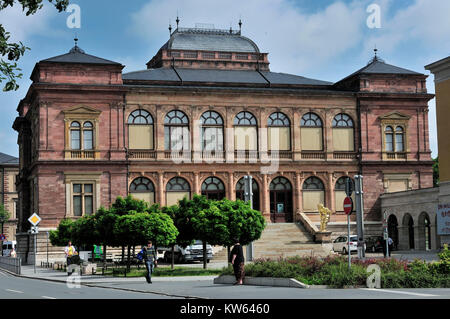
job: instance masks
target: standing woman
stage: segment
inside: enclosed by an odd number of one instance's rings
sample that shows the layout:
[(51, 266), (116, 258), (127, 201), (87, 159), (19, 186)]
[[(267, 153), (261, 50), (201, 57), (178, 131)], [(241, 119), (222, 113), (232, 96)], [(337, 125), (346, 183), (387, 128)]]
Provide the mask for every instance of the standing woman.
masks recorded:
[(231, 261), (236, 279), (236, 281), (233, 285), (242, 285), (245, 274), (244, 267), (244, 260), (243, 249), (239, 242), (239, 239), (234, 239), (234, 246), (230, 254), (231, 256)]

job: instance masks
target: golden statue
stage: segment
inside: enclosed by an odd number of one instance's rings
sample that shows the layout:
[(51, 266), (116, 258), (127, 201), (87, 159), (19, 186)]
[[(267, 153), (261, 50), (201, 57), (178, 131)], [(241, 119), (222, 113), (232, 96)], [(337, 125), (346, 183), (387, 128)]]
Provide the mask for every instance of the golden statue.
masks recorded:
[(330, 219), (332, 213), (329, 209), (325, 207), (321, 204), (317, 204), (320, 216), (320, 232), (325, 232), (326, 230), (327, 225)]

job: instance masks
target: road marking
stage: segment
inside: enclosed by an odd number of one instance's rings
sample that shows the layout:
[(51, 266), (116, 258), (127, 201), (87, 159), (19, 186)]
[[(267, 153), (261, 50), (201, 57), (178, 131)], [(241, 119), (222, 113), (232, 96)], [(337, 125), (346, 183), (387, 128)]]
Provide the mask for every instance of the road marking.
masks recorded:
[(14, 290), (8, 289), (4, 289), (7, 291), (16, 293), (20, 293), (21, 294), (25, 292)]
[(57, 299), (54, 297), (44, 296), (40, 296), (43, 298), (48, 299)]
[(371, 288), (360, 288), (363, 290), (374, 291), (392, 293), (403, 294), (416, 296), (425, 297), (438, 297), (439, 295), (428, 294), (420, 293), (409, 292), (403, 291), (390, 290)]

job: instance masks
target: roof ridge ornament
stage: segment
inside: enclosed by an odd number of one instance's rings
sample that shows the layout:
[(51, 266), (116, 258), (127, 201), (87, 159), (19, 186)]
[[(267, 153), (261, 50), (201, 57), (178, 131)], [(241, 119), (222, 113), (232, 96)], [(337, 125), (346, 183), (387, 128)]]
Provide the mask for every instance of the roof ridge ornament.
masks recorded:
[(380, 62), (385, 63), (385, 61), (383, 59), (379, 58), (377, 54), (378, 50), (375, 44), (374, 51), (374, 57), (366, 64), (368, 65), (376, 62)]
[(75, 44), (73, 48), (68, 52), (70, 53), (74, 53), (78, 52), (79, 53), (83, 53), (83, 54), (86, 52), (79, 47), (78, 46), (78, 40), (79, 40), (76, 35), (74, 39)]

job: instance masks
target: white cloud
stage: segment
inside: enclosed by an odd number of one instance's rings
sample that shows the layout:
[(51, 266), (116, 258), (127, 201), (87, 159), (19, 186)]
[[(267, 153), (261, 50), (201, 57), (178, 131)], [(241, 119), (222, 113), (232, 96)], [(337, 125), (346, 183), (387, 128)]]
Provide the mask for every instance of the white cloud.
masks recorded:
[(412, 5), (404, 8), (399, 8), (393, 17), (387, 18), (387, 14), (383, 14), (383, 23), (379, 34), (372, 37), (366, 43), (366, 47), (371, 46), (375, 43), (388, 54), (393, 52), (402, 46), (413, 43), (417, 45), (418, 49), (428, 45), (439, 49), (450, 50), (450, 21), (449, 17), (450, 7), (450, 1), (446, 0), (416, 0)]
[(180, 1), (170, 0), (166, 1), (151, 1), (132, 16), (133, 24), (130, 30), (153, 44), (159, 43), (159, 47), (152, 47), (149, 54), (153, 54), (169, 39), (168, 28), (170, 16), (172, 27), (176, 28), (175, 21), (177, 10), (181, 20), (180, 27), (193, 27), (197, 23), (213, 23), (216, 28), (227, 29), (231, 26), (236, 30), (240, 16), (243, 22), (243, 34), (256, 42), (262, 52), (268, 52), (270, 61), (275, 71), (304, 74), (320, 65), (329, 61), (334, 57), (345, 52), (362, 41), (364, 24), (366, 17), (364, 2), (357, 1), (347, 4), (336, 2), (313, 14), (305, 14), (288, 0), (228, 0), (225, 6), (223, 2), (203, 0)]
[(31, 37), (31, 36), (39, 34), (47, 34), (52, 32), (49, 26), (50, 20), (56, 13), (58, 11), (48, 5), (44, 5), (42, 9), (37, 12), (33, 15), (26, 16), (25, 12), (22, 11), (21, 5), (16, 3), (13, 7), (9, 7), (0, 11), (0, 22), (7, 31), (11, 33), (11, 37), (9, 41), (21, 41), (23, 42)]

